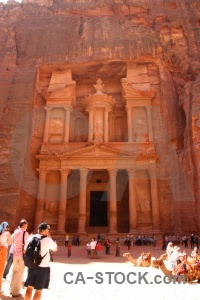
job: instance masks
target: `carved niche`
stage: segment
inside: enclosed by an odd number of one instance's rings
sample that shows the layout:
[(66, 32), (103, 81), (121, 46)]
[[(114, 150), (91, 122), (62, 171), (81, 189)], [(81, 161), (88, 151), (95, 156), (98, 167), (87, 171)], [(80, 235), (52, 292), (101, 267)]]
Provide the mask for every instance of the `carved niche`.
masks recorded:
[(146, 142), (147, 140), (148, 134), (147, 121), (146, 117), (146, 113), (145, 109), (141, 108), (138, 108), (134, 110), (134, 115), (133, 130), (136, 143), (137, 142)]

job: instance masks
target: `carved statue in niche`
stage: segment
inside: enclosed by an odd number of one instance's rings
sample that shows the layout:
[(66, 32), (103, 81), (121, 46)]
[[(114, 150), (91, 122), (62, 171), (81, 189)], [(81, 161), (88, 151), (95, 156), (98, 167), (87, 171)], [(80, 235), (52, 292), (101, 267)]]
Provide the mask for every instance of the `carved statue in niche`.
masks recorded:
[(94, 141), (96, 143), (102, 143), (103, 141), (103, 123), (101, 119), (98, 119), (95, 125), (94, 132), (94, 138), (95, 136)]
[(84, 132), (83, 127), (84, 126), (83, 121), (83, 120), (79, 118), (76, 120), (75, 127), (75, 136), (74, 140), (77, 142), (82, 142), (83, 140), (83, 136)]
[(145, 142), (147, 137), (146, 130), (146, 123), (145, 119), (140, 117), (141, 118), (138, 118), (135, 124), (135, 128), (136, 130), (135, 129), (136, 142)]
[(56, 142), (61, 142), (63, 134), (63, 123), (61, 119), (62, 118), (56, 118), (51, 121), (51, 126), (50, 133), (51, 137), (50, 140)]
[(145, 198), (143, 199), (141, 199), (139, 203), (139, 209), (140, 207), (139, 216), (139, 221), (142, 222), (146, 223), (151, 222), (151, 205), (150, 200), (149, 200)]
[(103, 94), (104, 84), (103, 84), (101, 79), (99, 78), (98, 78), (95, 85), (93, 85), (96, 91), (96, 94)]
[(117, 139), (117, 141), (120, 141), (118, 142), (123, 141), (123, 132), (121, 128), (118, 128), (116, 135)]
[(117, 117), (115, 120), (114, 124), (115, 126), (114, 125), (115, 129), (115, 136), (114, 140), (118, 142), (124, 141), (123, 140), (124, 135), (123, 132), (124, 134), (123, 128), (124, 130), (124, 126), (122, 117)]
[(45, 201), (44, 208), (45, 211), (51, 214), (52, 213), (58, 209), (58, 203), (55, 201)]

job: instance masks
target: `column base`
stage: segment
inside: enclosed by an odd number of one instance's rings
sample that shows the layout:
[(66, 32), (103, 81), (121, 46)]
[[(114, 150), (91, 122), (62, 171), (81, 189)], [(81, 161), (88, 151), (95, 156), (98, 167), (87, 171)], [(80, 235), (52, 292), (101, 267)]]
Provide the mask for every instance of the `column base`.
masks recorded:
[(82, 235), (86, 235), (88, 233), (85, 231), (77, 231), (77, 233), (75, 234)]
[(66, 234), (65, 230), (57, 230), (57, 233), (60, 234)]
[(108, 234), (118, 234), (118, 231), (116, 230), (111, 230), (111, 232), (110, 230)]
[(129, 231), (130, 232), (128, 233), (133, 235), (134, 234), (138, 234), (138, 231), (135, 229), (133, 229)]
[(152, 232), (154, 234), (161, 234), (162, 233), (160, 229), (153, 229)]

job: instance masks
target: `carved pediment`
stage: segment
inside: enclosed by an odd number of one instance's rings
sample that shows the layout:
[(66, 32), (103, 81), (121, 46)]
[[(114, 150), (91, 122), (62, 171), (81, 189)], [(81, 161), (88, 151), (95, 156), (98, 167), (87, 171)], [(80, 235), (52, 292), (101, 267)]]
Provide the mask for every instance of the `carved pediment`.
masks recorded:
[(63, 158), (64, 157), (72, 157), (70, 158), (77, 157), (87, 158), (90, 157), (100, 157), (105, 158), (107, 157), (112, 158), (122, 156), (130, 156), (126, 153), (124, 153), (118, 150), (110, 148), (103, 146), (97, 145), (99, 146), (94, 145), (85, 148), (73, 151), (63, 153), (60, 155), (59, 156)]
[(135, 98), (136, 99), (141, 98), (145, 100), (146, 99), (150, 100), (154, 98), (156, 94), (156, 90), (152, 88), (151, 88), (147, 90), (140, 90), (135, 88), (131, 81), (130, 81), (126, 78), (122, 78), (121, 81), (122, 87), (124, 94), (124, 96), (129, 97)]

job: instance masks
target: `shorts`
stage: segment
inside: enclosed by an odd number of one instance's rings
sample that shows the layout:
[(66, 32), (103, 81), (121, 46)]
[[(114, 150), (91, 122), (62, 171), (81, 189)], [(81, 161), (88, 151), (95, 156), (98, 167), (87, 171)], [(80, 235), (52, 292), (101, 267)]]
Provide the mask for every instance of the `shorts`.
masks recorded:
[(24, 284), (25, 287), (31, 286), (35, 289), (37, 290), (48, 289), (50, 281), (50, 267), (37, 267), (35, 268), (29, 268), (28, 271), (28, 275), (26, 280)]

